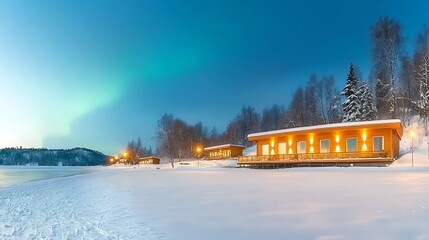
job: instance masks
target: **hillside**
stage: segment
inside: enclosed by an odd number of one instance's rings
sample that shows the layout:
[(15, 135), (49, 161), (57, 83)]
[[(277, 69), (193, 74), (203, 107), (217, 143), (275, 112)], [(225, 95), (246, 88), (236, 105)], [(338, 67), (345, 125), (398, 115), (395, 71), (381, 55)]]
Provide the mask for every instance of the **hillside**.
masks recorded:
[(30, 165), (53, 166), (59, 165), (68, 166), (87, 166), (102, 165), (106, 163), (107, 156), (100, 152), (84, 148), (62, 149), (32, 149), (10, 148), (5, 149), (0, 149), (0, 165)]
[[(390, 166), (397, 167), (408, 167), (413, 165), (416, 166), (429, 166), (429, 151), (428, 136), (425, 135), (424, 124), (417, 115), (411, 119), (411, 122), (409, 126), (404, 127), (404, 132), (400, 144), (400, 151), (401, 157)], [(414, 136), (411, 135), (411, 132), (414, 132)], [(411, 149), (414, 148), (414, 150)]]

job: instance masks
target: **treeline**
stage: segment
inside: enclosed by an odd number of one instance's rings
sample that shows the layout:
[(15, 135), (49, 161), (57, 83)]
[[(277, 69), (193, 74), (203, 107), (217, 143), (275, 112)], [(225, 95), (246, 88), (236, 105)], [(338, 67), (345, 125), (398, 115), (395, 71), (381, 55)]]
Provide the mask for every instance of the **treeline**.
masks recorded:
[(409, 124), (412, 116), (419, 115), (427, 127), (429, 112), (429, 26), (423, 27), (416, 37), (415, 50), (411, 53), (404, 52), (406, 42), (403, 36), (401, 24), (397, 21), (388, 17), (381, 17), (370, 29), (372, 52), (370, 73), (366, 80), (361, 76), (356, 65), (344, 66), (349, 68), (349, 76), (341, 76), (345, 81), (338, 86), (343, 86), (340, 90), (336, 88), (335, 78), (331, 75), (319, 77), (315, 74), (311, 75), (305, 86), (296, 89), (288, 106), (274, 104), (266, 108), (260, 113), (250, 106), (243, 106), (234, 119), (229, 122), (224, 133), (218, 133), (215, 127), (209, 131), (201, 122), (194, 125), (188, 124), (182, 120), (170, 114), (164, 114), (158, 122), (155, 139), (157, 144), (156, 154), (172, 159), (192, 157), (196, 155), (195, 146), (199, 145), (206, 146), (227, 143), (240, 144), (248, 146), (252, 143), (247, 142), (247, 135), (254, 132), (331, 123), (380, 119), (400, 118), (405, 125)]
[(0, 149), (0, 165), (28, 165), (51, 166), (55, 166), (59, 165), (66, 166), (88, 166), (105, 165), (108, 157), (100, 152), (89, 149), (81, 148), (51, 150), (43, 148), (38, 149), (34, 148), (29, 149), (21, 148), (7, 148), (5, 149)]
[(402, 25), (397, 21), (388, 17), (384, 17), (379, 19), (375, 25), (371, 27), (372, 51), (372, 70), (370, 78), (375, 94), (376, 117), (380, 119), (395, 118), (400, 118), (406, 126), (408, 125), (412, 116), (419, 115), (424, 122), (427, 130), (427, 119), (429, 112), (429, 67), (428, 63), (429, 57), (429, 26), (424, 26), (415, 38), (415, 47), (412, 53), (405, 52), (405, 39), (402, 32)]

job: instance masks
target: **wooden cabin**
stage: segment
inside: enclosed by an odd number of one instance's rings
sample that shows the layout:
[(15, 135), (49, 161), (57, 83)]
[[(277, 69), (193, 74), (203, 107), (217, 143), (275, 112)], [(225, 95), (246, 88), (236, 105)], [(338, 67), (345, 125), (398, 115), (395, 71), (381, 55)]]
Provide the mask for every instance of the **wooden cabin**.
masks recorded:
[(240, 145), (229, 144), (225, 144), (223, 145), (213, 146), (204, 148), (204, 153), (205, 159), (213, 160), (218, 159), (224, 159), (242, 156), (243, 152), (244, 146)]
[(160, 164), (160, 159), (156, 157), (142, 157), (144, 158), (139, 158), (139, 163), (142, 164)]
[(249, 134), (248, 140), (254, 142), (256, 146), (256, 156), (247, 156), (238, 158), (238, 164), (241, 166), (260, 167), (264, 165), (275, 167), (304, 166), (335, 166), (342, 165), (346, 166), (355, 165), (373, 165), (384, 166), (391, 163), (399, 157), (399, 143), (403, 133), (401, 121), (396, 119), (389, 120), (380, 120), (357, 122), (338, 123), (278, 130)]

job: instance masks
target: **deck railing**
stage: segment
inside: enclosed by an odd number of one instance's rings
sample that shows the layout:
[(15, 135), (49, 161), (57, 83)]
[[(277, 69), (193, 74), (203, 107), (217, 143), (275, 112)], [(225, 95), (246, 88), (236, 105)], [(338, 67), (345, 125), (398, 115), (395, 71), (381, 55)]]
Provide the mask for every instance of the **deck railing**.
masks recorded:
[(382, 151), (384, 152), (345, 152), (323, 153), (316, 153), (294, 154), (268, 155), (254, 156), (242, 156), (238, 157), (238, 162), (266, 161), (292, 161), (307, 160), (342, 159), (348, 159), (371, 158), (389, 158), (389, 153)]

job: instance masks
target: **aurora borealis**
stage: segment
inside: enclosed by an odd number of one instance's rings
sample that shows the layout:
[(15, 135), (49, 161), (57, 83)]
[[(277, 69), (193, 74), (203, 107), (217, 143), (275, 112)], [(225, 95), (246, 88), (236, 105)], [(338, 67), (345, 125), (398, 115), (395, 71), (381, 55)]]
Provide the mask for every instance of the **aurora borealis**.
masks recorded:
[(363, 77), (368, 77), (370, 60), (369, 27), (381, 16), (387, 15), (400, 21), (403, 26), (404, 35), (411, 44), (424, 23), (429, 23), (429, 3), (425, 1), (361, 1), (357, 3), (342, 1), (230, 1), (90, 1), (83, 0), (69, 1), (44, 0), (40, 1), (5, 0), (0, 2), (0, 148), (20, 146), (28, 147), (67, 148), (82, 146), (112, 154), (121, 150), (129, 140), (141, 136), (144, 145), (152, 145), (156, 122), (163, 113), (170, 113), (191, 123), (201, 121), (209, 128), (215, 125), (220, 133), (243, 105), (250, 105), (259, 111), (273, 103), (287, 105), (295, 88), (304, 84), (313, 72), (320, 76), (333, 74), (338, 84), (342, 84), (351, 61), (360, 68)]

